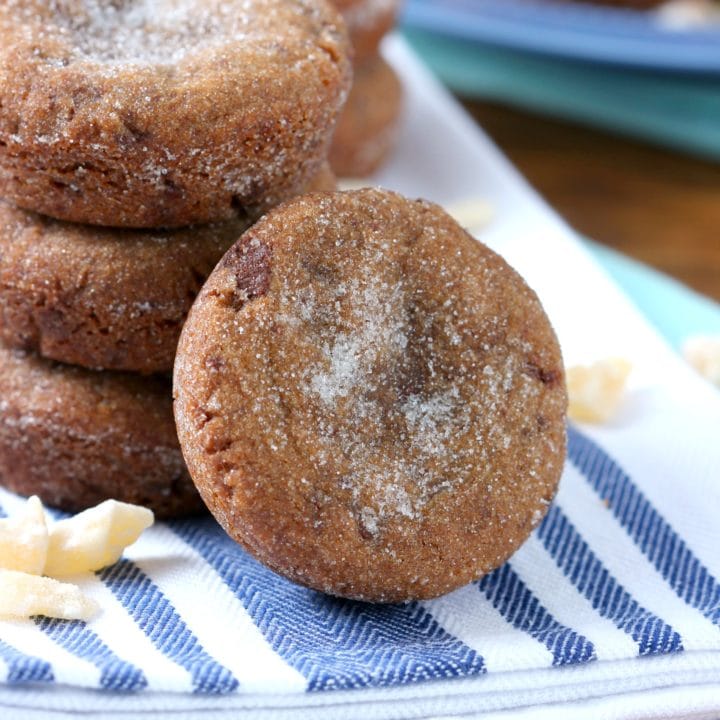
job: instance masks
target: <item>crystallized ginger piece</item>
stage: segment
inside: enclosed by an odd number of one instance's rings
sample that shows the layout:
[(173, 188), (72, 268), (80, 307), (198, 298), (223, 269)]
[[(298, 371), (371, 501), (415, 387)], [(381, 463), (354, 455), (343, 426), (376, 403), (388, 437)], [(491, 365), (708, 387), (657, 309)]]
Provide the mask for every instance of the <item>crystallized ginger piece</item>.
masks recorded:
[(136, 541), (142, 532), (153, 524), (154, 516), (151, 510), (143, 507), (113, 500), (108, 500), (96, 506), (71, 517), (57, 522), (50, 529), (48, 554), (44, 573), (53, 577), (62, 577), (101, 569), (117, 561), (126, 547)]
[(589, 366), (575, 366), (567, 369), (566, 374), (569, 399), (568, 417), (576, 421), (594, 423), (608, 422), (620, 405), (631, 368), (631, 364), (623, 358), (609, 358), (597, 362)]
[(45, 516), (44, 509), (40, 500), (36, 495), (28, 499), (22, 511), (13, 517), (0, 520), (0, 568), (28, 573), (35, 575), (43, 575), (48, 549), (48, 533)]
[(683, 356), (701, 375), (720, 388), (720, 335), (716, 336), (694, 336), (687, 339), (683, 346)]
[(84, 595), (78, 586), (62, 582), (49, 578), (11, 570), (0, 570), (0, 618), (26, 618), (36, 615), (43, 615), (55, 618), (71, 620), (89, 620), (98, 612), (98, 606), (94, 601)]
[(493, 207), (487, 200), (480, 198), (468, 198), (464, 200), (456, 202), (446, 207), (446, 211), (462, 226), (470, 231), (478, 232), (486, 227), (492, 220), (494, 213)]

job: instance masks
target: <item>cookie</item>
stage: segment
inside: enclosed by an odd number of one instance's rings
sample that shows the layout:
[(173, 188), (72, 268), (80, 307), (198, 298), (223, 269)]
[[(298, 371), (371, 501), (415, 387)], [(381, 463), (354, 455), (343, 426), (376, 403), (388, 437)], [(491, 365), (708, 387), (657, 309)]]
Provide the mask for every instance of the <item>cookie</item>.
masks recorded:
[(439, 596), (503, 564), (541, 520), (556, 490), (564, 461), (566, 395), (563, 366), (557, 340), (537, 297), (517, 273), (497, 255), (467, 234), (438, 206), (377, 189), (303, 196), (268, 213), (228, 251), (199, 294), (181, 335), (174, 375), (175, 413), (180, 442), (192, 476), (204, 500), (225, 530), (260, 561), (294, 581), (332, 594), (364, 600), (391, 602)]
[(127, 231), (64, 223), (8, 206), (0, 201), (0, 337), (8, 346), (36, 351), (47, 358), (91, 368), (135, 371), (147, 374), (171, 370), (181, 325), (201, 285), (223, 254), (249, 225), (239, 220), (191, 229), (170, 231)]
[[(240, 218), (218, 224), (164, 231), (110, 229), (67, 223), (21, 210), (0, 201), (0, 339), (11, 347), (34, 351), (46, 358), (90, 368), (132, 371), (146, 374), (171, 371), (182, 323), (201, 285), (224, 253), (250, 224)], [(334, 189), (334, 177), (326, 164), (310, 185), (310, 189)]]
[(379, 56), (356, 69), (354, 82), (346, 105), (340, 117), (332, 142), (329, 158), (330, 165), (339, 177), (366, 177), (380, 168), (391, 152), (395, 144), (402, 107), (402, 85), (394, 70)]
[(333, 191), (337, 189), (337, 179), (332, 169), (326, 160), (311, 179), (309, 183), (303, 188), (300, 194), (325, 191)]
[(45, 504), (73, 512), (89, 507), (109, 498), (148, 506), (162, 519), (200, 512), (204, 507), (186, 470), (178, 444), (172, 416), (170, 382), (164, 378), (105, 372), (95, 372), (51, 362), (23, 352), (9, 350), (0, 344), (0, 484), (22, 495), (38, 494)]
[(144, 228), (175, 227), (254, 216), (298, 192), (318, 170), (326, 156), (333, 128), (351, 83), (350, 46), (339, 13), (323, 0), (115, 0), (66, 0), (50, 3), (39, 0), (8, 0), (0, 4), (0, 195), (21, 207), (64, 220), (98, 225)]
[(378, 48), (383, 37), (392, 29), (395, 24), (401, 0), (332, 0), (334, 5), (339, 9), (347, 26), (354, 51), (354, 60), (356, 64), (361, 64), (377, 54)]

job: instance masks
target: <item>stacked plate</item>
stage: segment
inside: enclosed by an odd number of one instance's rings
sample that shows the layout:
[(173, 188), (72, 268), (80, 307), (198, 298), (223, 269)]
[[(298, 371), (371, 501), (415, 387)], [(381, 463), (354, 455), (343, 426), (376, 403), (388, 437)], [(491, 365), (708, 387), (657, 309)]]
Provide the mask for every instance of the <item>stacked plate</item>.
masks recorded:
[(427, 62), (455, 90), (467, 95), (492, 99), (601, 126), (710, 157), (720, 158), (720, 82), (720, 4), (709, 0), (672, 0), (648, 11), (592, 3), (553, 0), (408, 0), (403, 21), (408, 37)]

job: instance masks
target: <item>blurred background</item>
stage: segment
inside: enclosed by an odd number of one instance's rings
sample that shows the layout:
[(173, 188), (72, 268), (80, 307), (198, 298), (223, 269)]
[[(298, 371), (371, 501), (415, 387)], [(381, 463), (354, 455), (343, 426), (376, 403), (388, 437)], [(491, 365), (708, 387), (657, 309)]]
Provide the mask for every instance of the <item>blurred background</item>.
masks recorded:
[(720, 301), (720, 4), (711, 0), (643, 0), (580, 2), (569, 0), (406, 0), (399, 22), (406, 37), (540, 193), (581, 233), (606, 247), (613, 248), (669, 274), (711, 298)]

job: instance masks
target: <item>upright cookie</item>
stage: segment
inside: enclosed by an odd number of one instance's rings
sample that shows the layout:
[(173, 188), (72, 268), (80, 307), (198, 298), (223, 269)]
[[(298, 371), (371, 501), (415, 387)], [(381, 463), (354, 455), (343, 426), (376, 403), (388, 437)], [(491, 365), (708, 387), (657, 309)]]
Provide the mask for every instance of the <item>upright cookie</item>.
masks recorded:
[(543, 517), (556, 490), (564, 460), (566, 395), (562, 360), (555, 336), (535, 294), (500, 257), (473, 239), (436, 205), (377, 190), (307, 195), (271, 211), (233, 246), (211, 275), (192, 308), (180, 339), (174, 377), (175, 411), (182, 450), (200, 494), (226, 531), (262, 562), (297, 582), (340, 596), (385, 602), (438, 596), (483, 575), (505, 561)]
[[(35, 351), (46, 358), (90, 368), (132, 371), (146, 373), (171, 372), (182, 323), (200, 287), (220, 258), (250, 224), (240, 218), (217, 224), (165, 231), (107, 229), (62, 222), (15, 208), (0, 200), (0, 338), (10, 347)], [(334, 178), (326, 165), (310, 185), (314, 189), (334, 188)]]
[(297, 193), (317, 170), (326, 156), (331, 134), (350, 85), (349, 43), (337, 12), (323, 0), (116, 0), (107, 3), (96, 0), (8, 0), (0, 3), (0, 195), (21, 207), (64, 220), (109, 226), (140, 227), (174, 227), (252, 216)]
[(110, 498), (149, 506), (161, 519), (202, 511), (203, 505), (187, 473), (177, 441), (172, 415), (170, 383), (164, 378), (148, 378), (127, 374), (94, 372), (50, 362), (0, 345), (0, 484), (20, 494), (38, 494), (45, 504), (75, 512)]
[(402, 108), (402, 85), (396, 73), (380, 56), (356, 69), (353, 85), (346, 105), (342, 113), (334, 134), (329, 156), (330, 165), (338, 176), (348, 178), (366, 177), (379, 169), (394, 147)]

